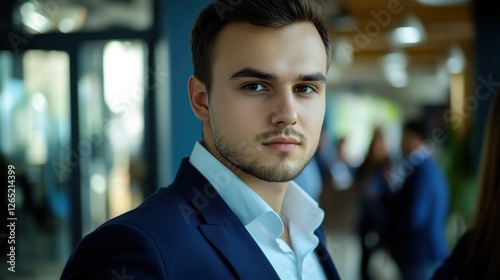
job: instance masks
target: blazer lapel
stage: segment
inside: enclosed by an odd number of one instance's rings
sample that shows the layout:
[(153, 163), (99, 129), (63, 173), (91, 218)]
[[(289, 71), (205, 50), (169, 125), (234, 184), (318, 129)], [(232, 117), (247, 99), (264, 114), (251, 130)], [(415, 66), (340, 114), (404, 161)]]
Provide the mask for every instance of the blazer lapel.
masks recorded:
[(198, 218), (202, 220), (202, 225), (199, 226), (199, 230), (207, 240), (234, 269), (240, 279), (280, 279), (265, 255), (240, 221), (207, 180), (189, 163), (188, 159), (184, 159), (181, 164), (175, 181), (173, 185), (187, 198), (196, 209)]
[(234, 215), (223, 225), (201, 225), (200, 230), (207, 239), (234, 268), (240, 279), (280, 279), (274, 269), (256, 243), (243, 226), (238, 226), (239, 221)]
[[(279, 279), (279, 277), (265, 255), (240, 221), (223, 200), (217, 192), (203, 176), (199, 171), (190, 164), (188, 159), (183, 159), (178, 173), (173, 185), (192, 205), (196, 210), (196, 214), (202, 223), (199, 227), (200, 232), (207, 240), (227, 261), (230, 264), (241, 279)], [(328, 252), (324, 235), (320, 228), (314, 232), (319, 238), (319, 244), (315, 251), (319, 259), (328, 279), (341, 280)]]
[(326, 243), (326, 239), (323, 232), (319, 227), (315, 232), (319, 239), (319, 243), (315, 251), (322, 266), (328, 279), (333, 280), (340, 280), (340, 276), (339, 276), (335, 266), (331, 257), (328, 251)]

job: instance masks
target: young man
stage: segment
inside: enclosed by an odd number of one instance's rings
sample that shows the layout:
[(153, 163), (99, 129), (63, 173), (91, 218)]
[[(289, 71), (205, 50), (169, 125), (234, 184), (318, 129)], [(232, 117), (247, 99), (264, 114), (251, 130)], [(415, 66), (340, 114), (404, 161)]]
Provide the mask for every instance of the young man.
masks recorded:
[[(325, 214), (312, 199), (292, 181), (311, 159), (317, 147), (325, 110), (325, 78), (330, 58), (331, 42), (319, 10), (312, 0), (247, 0), (238, 2), (227, 0), (213, 2), (201, 12), (193, 29), (191, 45), (194, 65), (194, 75), (189, 79), (188, 88), (191, 105), (195, 114), (203, 122), (203, 141), (196, 143), (190, 158), (184, 160), (172, 185), (158, 191), (137, 208), (106, 223), (84, 238), (66, 265), (61, 279), (108, 279), (125, 276), (134, 279), (339, 279), (319, 227)], [(220, 7), (228, 6), (230, 1), (234, 9), (221, 13)]]

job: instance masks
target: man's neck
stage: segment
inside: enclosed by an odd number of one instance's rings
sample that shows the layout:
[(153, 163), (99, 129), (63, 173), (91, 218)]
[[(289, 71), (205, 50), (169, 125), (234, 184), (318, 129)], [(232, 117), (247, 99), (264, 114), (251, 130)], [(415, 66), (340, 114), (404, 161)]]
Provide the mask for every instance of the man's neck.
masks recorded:
[[(258, 195), (280, 216), (286, 190), (289, 182), (281, 182), (277, 183), (273, 182), (267, 182), (256, 178), (249, 175), (246, 176), (249, 178), (244, 178), (245, 176), (239, 178), (244, 182)], [(281, 239), (287, 243), (290, 248), (293, 248), (290, 237), (288, 226), (288, 224), (284, 224), (284, 229), (280, 237)]]
[(259, 179), (247, 174), (237, 174), (240, 179), (246, 184), (258, 195), (279, 215), (280, 215), (287, 186), (288, 186), (288, 182), (267, 182)]
[(213, 145), (209, 145), (206, 141), (203, 141), (202, 144), (207, 150), (223, 164), (227, 167), (239, 178), (247, 185), (260, 197), (279, 215), (280, 215), (284, 197), (288, 183), (289, 182), (268, 182), (260, 179), (247, 173), (243, 172), (232, 164), (218, 153)]

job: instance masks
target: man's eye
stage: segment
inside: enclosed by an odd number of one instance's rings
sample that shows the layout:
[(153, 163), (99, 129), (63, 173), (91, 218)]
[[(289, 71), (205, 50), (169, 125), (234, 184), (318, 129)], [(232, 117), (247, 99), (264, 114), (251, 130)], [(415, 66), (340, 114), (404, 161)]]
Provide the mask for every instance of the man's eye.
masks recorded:
[(296, 92), (304, 93), (305, 94), (309, 94), (315, 92), (315, 91), (311, 86), (307, 86), (303, 85), (305, 86), (297, 86), (295, 89)]
[(264, 85), (257, 83), (252, 83), (245, 85), (243, 88), (249, 91), (267, 91), (267, 89)]

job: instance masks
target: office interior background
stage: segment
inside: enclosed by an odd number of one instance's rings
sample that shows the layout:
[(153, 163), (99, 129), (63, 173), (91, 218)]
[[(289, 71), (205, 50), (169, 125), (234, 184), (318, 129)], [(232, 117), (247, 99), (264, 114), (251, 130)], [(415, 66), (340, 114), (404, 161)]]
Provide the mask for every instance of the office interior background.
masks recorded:
[[(151, 0), (8, 0), (0, 3), (0, 152), (3, 163), (16, 167), (16, 273), (7, 272), (5, 255), (0, 256), (0, 279), (54, 279), (58, 277), (73, 248), (83, 236), (107, 220), (136, 206), (148, 195), (171, 182), (181, 159), (189, 155), (195, 141), (201, 139), (201, 125), (192, 112), (188, 99), (186, 84), (192, 70), (189, 42), (191, 28), (198, 13), (210, 1), (204, 0), (169, 1)], [(491, 2), (478, 0), (317, 0), (327, 14), (335, 45), (334, 56), (328, 75), (325, 135), (326, 151), (334, 151), (338, 139), (345, 138), (345, 154), (350, 166), (359, 166), (365, 157), (375, 126), (382, 127), (390, 154), (400, 153), (401, 125), (406, 119), (424, 118), (428, 132), (443, 131), (446, 140), (440, 142), (429, 139), (450, 183), (451, 203), (447, 230), (450, 247), (470, 224), (476, 193), (476, 179), (484, 127), (491, 98), (500, 86), (500, 66), (497, 62), (500, 48), (500, 17)], [(356, 237), (352, 230), (356, 202), (348, 190), (335, 190), (323, 189), (322, 203), (330, 230), (331, 252), (343, 279), (358, 279)], [(379, 271), (380, 279), (397, 279), (397, 274), (386, 256), (378, 259), (385, 272)], [(0, 178), (1, 188), (7, 188), (7, 178)], [(0, 244), (7, 242), (3, 233)]]

